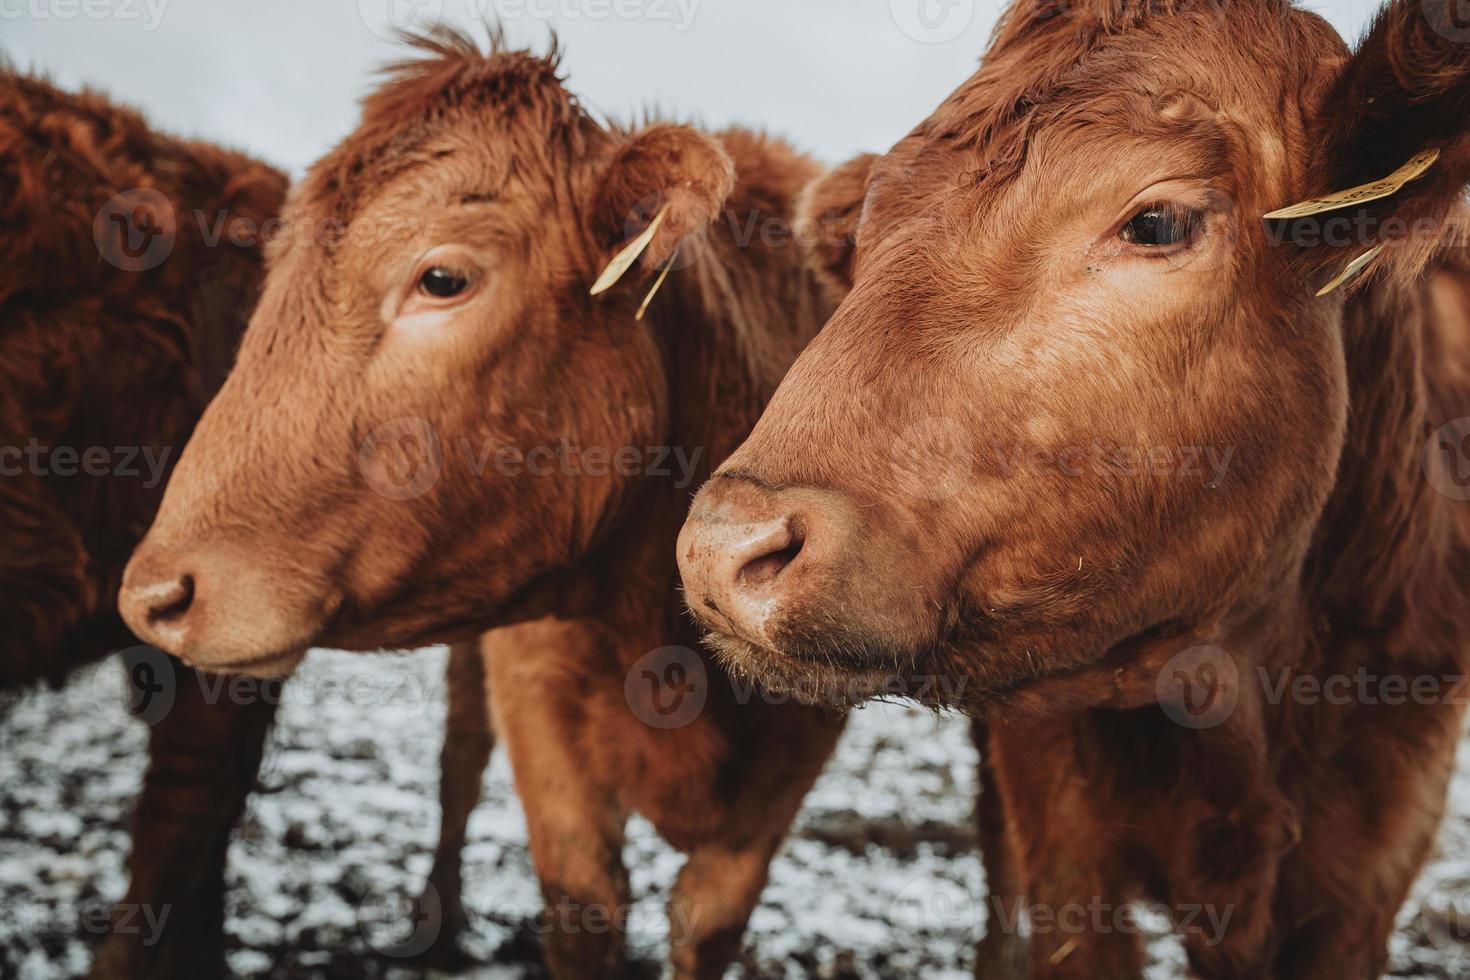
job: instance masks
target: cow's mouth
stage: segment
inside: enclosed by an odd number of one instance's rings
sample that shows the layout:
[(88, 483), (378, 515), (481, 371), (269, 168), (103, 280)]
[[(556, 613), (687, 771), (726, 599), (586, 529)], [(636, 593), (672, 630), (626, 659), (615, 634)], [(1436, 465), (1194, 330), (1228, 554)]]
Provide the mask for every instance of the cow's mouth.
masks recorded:
[(284, 678), (292, 674), (304, 659), (308, 650), (306, 645), (284, 651), (278, 651), (234, 661), (212, 661), (207, 663), (193, 662), (192, 666), (209, 673), (242, 676), (260, 679), (271, 679)]
[(704, 643), (715, 653), (717, 661), (730, 673), (759, 685), (766, 691), (808, 705), (844, 710), (875, 700), (912, 700), (936, 707), (952, 706), (954, 685), (935, 674), (921, 657), (900, 657), (888, 651), (868, 650), (860, 657), (854, 657), (850, 648), (842, 659), (798, 646), (788, 650), (775, 650), (723, 632), (709, 632)]

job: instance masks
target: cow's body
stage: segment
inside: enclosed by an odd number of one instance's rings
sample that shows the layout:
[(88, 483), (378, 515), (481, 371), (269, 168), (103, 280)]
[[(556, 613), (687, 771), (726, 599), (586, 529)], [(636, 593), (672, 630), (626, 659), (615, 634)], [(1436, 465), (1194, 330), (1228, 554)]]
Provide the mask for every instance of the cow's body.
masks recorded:
[[(1360, 980), (1383, 972), (1393, 921), (1433, 841), (1462, 728), (1470, 647), (1470, 492), (1470, 300), (1463, 193), (1470, 174), (1470, 55), (1443, 0), (1391, 3), (1353, 53), (1320, 18), (1282, 3), (1231, 0), (1216, 7), (1087, 0), (1011, 5), (980, 71), (868, 171), (863, 187), (836, 188), (828, 211), (859, 215), (850, 294), (788, 375), (753, 434), (699, 494), (679, 548), (686, 590), (728, 664), (778, 685), (938, 674), (952, 679), (941, 699), (984, 716), (1019, 875), (996, 901), (1035, 909), (1028, 961), (1031, 977), (1121, 980), (1143, 974), (1143, 952), (1122, 908), (1142, 896), (1172, 908), (1195, 974), (1209, 979)], [(1375, 194), (1358, 189), (1401, 171), (1411, 175)], [(830, 450), (815, 464), (797, 450), (815, 442)]]
[[(230, 687), (140, 647), (115, 610), (123, 567), (161, 500), (166, 478), (205, 405), (227, 374), (264, 275), (261, 245), (287, 192), (284, 175), (240, 154), (155, 133), (140, 116), (91, 93), (72, 95), (24, 74), (0, 72), (0, 267), (0, 552), (0, 691), (66, 681), (71, 672), (126, 647), (123, 664), (134, 684), (134, 704), (150, 727), (150, 763), (132, 821), (131, 883), (124, 908), (148, 907), (164, 928), (162, 941), (145, 944), (135, 929), (112, 934), (93, 970), (97, 977), (209, 977), (223, 974), (223, 874), (227, 841), (254, 781), (275, 704), (261, 693), (239, 702)], [(449, 802), (438, 863), (443, 875), (457, 873), (466, 808)], [(450, 728), (445, 760), (472, 759), (485, 738), (484, 723)], [(455, 701), (482, 687), (474, 673), (451, 685)], [(156, 251), (150, 233), (165, 230), (170, 244)], [(458, 787), (451, 769), (445, 790)]]
[[(1425, 452), (1462, 455), (1463, 446), (1440, 446), (1434, 430), (1470, 408), (1470, 268), (1458, 249), (1412, 287), (1376, 284), (1349, 300), (1347, 360), (1354, 408), (1339, 477), (1307, 564), (1306, 592), (1265, 625), (1251, 657), (1233, 656), (1241, 682), (1227, 695), (1252, 722), (1213, 725), (1203, 677), (1195, 677), (1202, 730), (1187, 737), (1158, 707), (1083, 711), (1060, 719), (1047, 717), (1039, 695), (1028, 720), (991, 723), (991, 740), (1012, 830), (1029, 869), (1030, 901), (1053, 907), (1094, 893), (1115, 907), (1135, 896), (1232, 918), (1223, 935), (1200, 914), (1185, 939), (1197, 968), (1206, 977), (1250, 976), (1264, 958), (1281, 978), (1378, 977), (1386, 968), (1386, 944), (1399, 909), (1433, 842), (1462, 731), (1470, 664), (1470, 506), (1442, 495), (1425, 475)], [(1132, 976), (1137, 970), (1137, 950), (1127, 937), (1086, 937), (1077, 976)], [(1159, 675), (1157, 663), (1132, 673), (1122, 697), (1138, 700)]]
[[(784, 372), (832, 309), (841, 287), (792, 236), (797, 194), (820, 168), (781, 142), (738, 130), (716, 136), (664, 122), (633, 131), (601, 125), (563, 86), (554, 61), (441, 31), (419, 42), (431, 56), (402, 65), (366, 102), (361, 126), (313, 168), (286, 208), (287, 229), (234, 371), (204, 417), (123, 585), (122, 609), (134, 629), (195, 665), (270, 675), (290, 672), (311, 642), (360, 650), (490, 634), (481, 641), (494, 733), (509, 749), (547, 906), (546, 959), (556, 977), (611, 976), (621, 971), (628, 884), (620, 853), (625, 818), (638, 811), (689, 858), (671, 897), (672, 963), (679, 978), (720, 977), (735, 954), (774, 852), (841, 729), (841, 716), (740, 689), (702, 654), (681, 608), (672, 548), (694, 483), (742, 440)], [(488, 740), (461, 767), (475, 774), (446, 785), (446, 811), (472, 801)], [(290, 231), (336, 218), (358, 232), (335, 244), (299, 241)], [(451, 925), (458, 919), (458, 874), (439, 866), (430, 879)], [(613, 288), (592, 290), (612, 256), (647, 249)], [(475, 712), (460, 702), (451, 723), (473, 729)], [(661, 291), (640, 310), (662, 267), (669, 272)]]
[[(721, 142), (734, 161), (737, 186), (698, 261), (672, 275), (649, 314), (666, 344), (667, 385), (676, 403), (671, 439), (657, 451), (672, 478), (653, 478), (596, 556), (571, 573), (549, 618), (494, 629), (478, 641), (493, 741), (505, 746), (528, 820), (533, 856), (548, 896), (552, 929), (567, 923), (568, 948), (550, 950), (558, 975), (580, 976), (611, 968), (608, 934), (596, 926), (631, 900), (621, 858), (624, 823), (634, 812), (649, 820), (664, 839), (690, 856), (670, 906), (671, 945), (678, 976), (715, 977), (734, 958), (776, 849), (842, 729), (841, 720), (733, 681), (700, 650), (698, 629), (683, 612), (672, 546), (687, 507), (688, 491), (742, 439), (789, 363), (820, 326), (840, 288), (820, 271), (802, 272), (790, 234), (796, 197), (815, 170), (782, 143), (739, 130), (722, 134)], [(448, 812), (474, 805), (489, 743), (468, 760), (445, 764)], [(469, 644), (456, 647), (449, 684), (463, 722), (455, 751), (466, 752), (477, 724), (469, 698), (479, 680), (460, 656)], [(441, 945), (463, 924), (458, 872), (438, 866), (429, 878), (448, 917)], [(764, 254), (740, 245), (759, 224), (784, 237)]]
[[(0, 443), (8, 447), (100, 447), (105, 453), (106, 473), (71, 475), (81, 466), (38, 455), (39, 464), (12, 458), (0, 484), (0, 625), (0, 684), (9, 689), (43, 680), (60, 684), (73, 669), (136, 643), (114, 611), (123, 566), (161, 499), (164, 480), (201, 410), (228, 370), (264, 271), (259, 247), (207, 246), (193, 215), (226, 213), (260, 227), (284, 200), (286, 178), (258, 162), (216, 148), (155, 135), (139, 116), (94, 95), (71, 96), (35, 79), (6, 72), (0, 75), (0, 181), (5, 187), (0, 259)], [(168, 910), (163, 942), (149, 948), (120, 932), (107, 946), (95, 969), (99, 976), (208, 976), (222, 971), (223, 865), (228, 836), (254, 780), (273, 706), (265, 702), (210, 704), (195, 672), (180, 668), (151, 682), (171, 687), (174, 705), (151, 729), (149, 768), (134, 819), (128, 902)], [(171, 254), (152, 269), (128, 272), (103, 259), (102, 250), (128, 261), (121, 229), (102, 224), (103, 240), (94, 240), (94, 222), (114, 194), (149, 187), (171, 204), (176, 234)], [(144, 671), (168, 671), (163, 658), (142, 658)], [(170, 219), (150, 210), (144, 221)], [(132, 208), (116, 212), (132, 222)]]

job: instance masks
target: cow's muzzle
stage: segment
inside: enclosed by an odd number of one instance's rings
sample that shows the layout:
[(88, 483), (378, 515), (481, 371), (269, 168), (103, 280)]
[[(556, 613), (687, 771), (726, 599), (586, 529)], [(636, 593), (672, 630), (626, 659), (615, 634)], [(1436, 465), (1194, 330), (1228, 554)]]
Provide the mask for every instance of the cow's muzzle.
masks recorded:
[(264, 677), (285, 676), (297, 666), (335, 604), (309, 599), (297, 590), (283, 588), (284, 570), (272, 576), (234, 549), (172, 548), (145, 539), (128, 564), (118, 598), (119, 611), (135, 636), (201, 669)]

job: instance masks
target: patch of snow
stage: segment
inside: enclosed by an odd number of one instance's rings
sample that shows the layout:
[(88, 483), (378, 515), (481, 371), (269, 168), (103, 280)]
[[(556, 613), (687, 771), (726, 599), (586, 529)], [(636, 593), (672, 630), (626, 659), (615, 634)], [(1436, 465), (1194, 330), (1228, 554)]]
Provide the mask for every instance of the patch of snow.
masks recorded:
[[(315, 651), (288, 690), (262, 775), (264, 791), (253, 796), (229, 853), (227, 920), (231, 968), (242, 978), (422, 976), (375, 949), (365, 909), (412, 898), (428, 870), (438, 831), (438, 754), (442, 738), (444, 649), (391, 658)], [(880, 703), (859, 710), (776, 860), (736, 975), (746, 978), (966, 978), (987, 917), (984, 875), (972, 842), (976, 758), (965, 718)], [(60, 691), (38, 691), (12, 701), (0, 727), (0, 976), (52, 980), (84, 974), (98, 936), (87, 928), (87, 912), (119, 898), (126, 887), (127, 819), (146, 761), (146, 730), (97, 704), (122, 690), (115, 665), (102, 665)], [(469, 964), (452, 976), (504, 980), (539, 977), (534, 920), (541, 898), (526, 848), (526, 829), (504, 756), (498, 753), (486, 776), (483, 800), (471, 818), (465, 861)], [(1470, 827), (1469, 756), (1455, 776), (1440, 845), (1406, 908), (1392, 946), (1394, 977), (1470, 977)], [(668, 950), (664, 903), (682, 858), (637, 817), (630, 824), (625, 854), (635, 895), (629, 949), (654, 972)], [(1148, 980), (1173, 980), (1184, 975), (1183, 952), (1171, 937), (1152, 938)]]

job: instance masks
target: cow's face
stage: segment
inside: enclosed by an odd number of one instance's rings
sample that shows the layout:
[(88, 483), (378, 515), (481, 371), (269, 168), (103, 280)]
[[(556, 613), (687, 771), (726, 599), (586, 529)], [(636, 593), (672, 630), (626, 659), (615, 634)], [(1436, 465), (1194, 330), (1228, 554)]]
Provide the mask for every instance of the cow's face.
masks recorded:
[[(669, 414), (663, 352), (648, 324), (634, 317), (652, 269), (719, 209), (732, 181), (729, 160), (711, 140), (683, 127), (660, 126), (629, 136), (599, 128), (560, 86), (552, 64), (517, 53), (484, 57), (458, 49), (407, 70), (366, 104), (363, 125), (295, 190), (238, 363), (186, 449), (152, 531), (133, 557), (120, 600), (137, 634), (199, 666), (262, 674), (288, 672), (312, 642), (367, 650), (445, 638), (529, 614), (615, 518), (639, 472), (619, 451), (659, 445)], [(638, 264), (608, 296), (588, 295), (601, 268), (662, 209), (665, 216)]]
[(1334, 142), (1359, 137), (1316, 111), (1364, 80), (1362, 55), (1344, 72), (1347, 52), (1317, 17), (1247, 4), (1148, 17), (1118, 33), (1018, 10), (981, 72), (871, 169), (861, 202), (851, 294), (787, 376), (747, 443), (727, 460), (697, 499), (678, 546), (688, 602), (730, 664), (775, 684), (840, 699), (870, 693), (887, 675), (960, 674), (965, 682), (930, 686), (925, 693), (987, 703), (1044, 679), (1075, 675), (1159, 637), (1211, 632), (1233, 617), (1248, 617), (1294, 580), (1339, 464), (1347, 407), (1341, 296), (1313, 297), (1330, 271), (1369, 247), (1304, 249), (1274, 242), (1262, 215), (1354, 174), (1382, 177), (1423, 144), (1404, 141), (1366, 161)]

